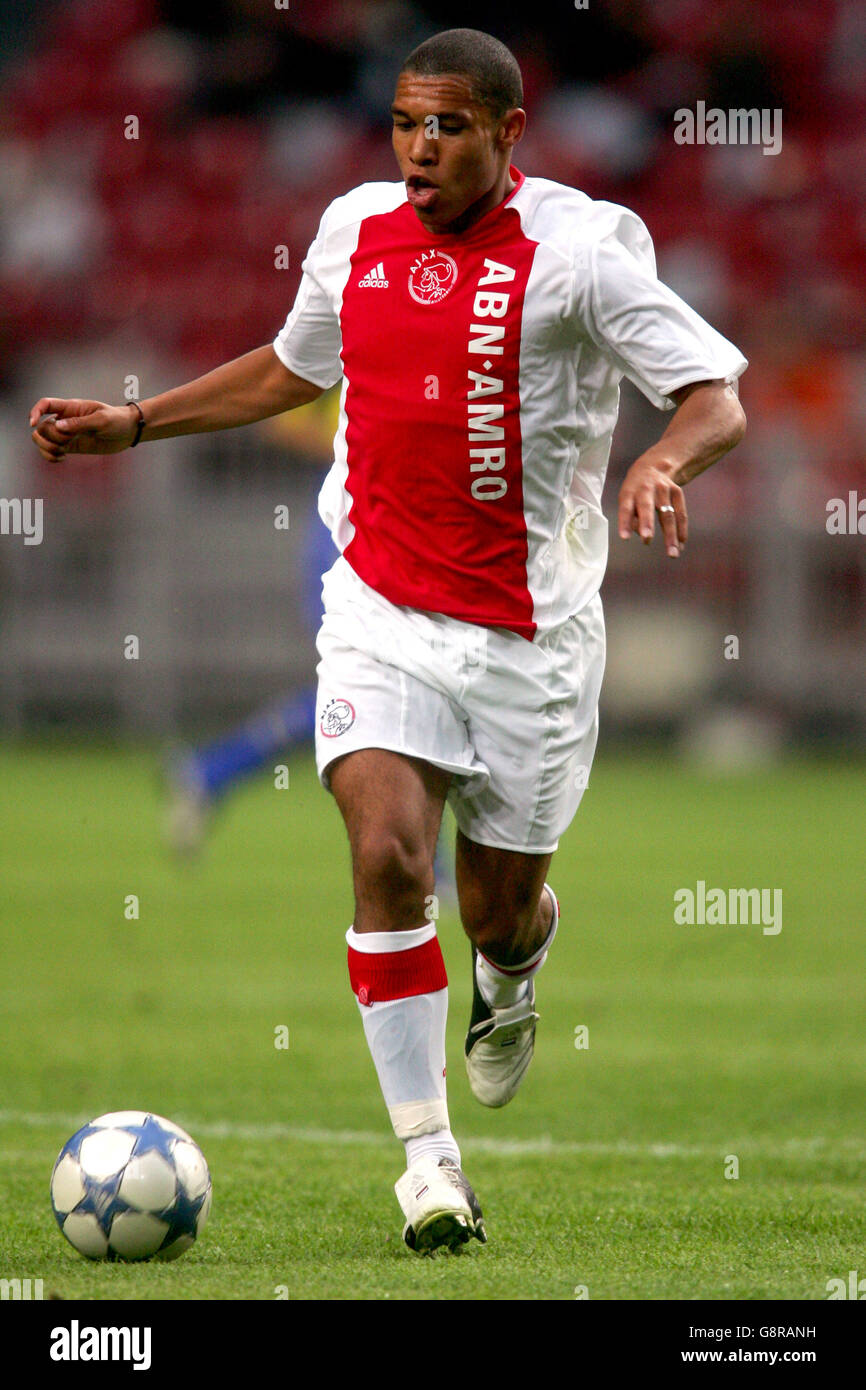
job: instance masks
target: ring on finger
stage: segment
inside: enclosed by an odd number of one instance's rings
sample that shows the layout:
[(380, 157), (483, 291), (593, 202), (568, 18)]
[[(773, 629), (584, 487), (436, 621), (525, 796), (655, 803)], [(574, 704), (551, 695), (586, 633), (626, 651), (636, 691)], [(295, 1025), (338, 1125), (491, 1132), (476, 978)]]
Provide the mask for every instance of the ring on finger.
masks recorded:
[(669, 513), (674, 513), (675, 509), (672, 505), (666, 504), (667, 505), (662, 505), (657, 508), (660, 514)]

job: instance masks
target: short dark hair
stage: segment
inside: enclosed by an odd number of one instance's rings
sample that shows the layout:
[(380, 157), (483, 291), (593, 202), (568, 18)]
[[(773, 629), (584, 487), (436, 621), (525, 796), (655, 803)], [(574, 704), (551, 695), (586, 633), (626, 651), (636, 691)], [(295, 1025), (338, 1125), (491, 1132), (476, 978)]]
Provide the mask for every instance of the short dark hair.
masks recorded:
[(519, 66), (513, 54), (501, 41), (482, 31), (466, 28), (458, 28), (440, 32), (423, 42), (409, 54), (400, 71), (423, 76), (461, 75), (470, 78), (476, 100), (490, 109), (495, 119), (499, 119), (510, 109), (523, 107), (523, 84)]

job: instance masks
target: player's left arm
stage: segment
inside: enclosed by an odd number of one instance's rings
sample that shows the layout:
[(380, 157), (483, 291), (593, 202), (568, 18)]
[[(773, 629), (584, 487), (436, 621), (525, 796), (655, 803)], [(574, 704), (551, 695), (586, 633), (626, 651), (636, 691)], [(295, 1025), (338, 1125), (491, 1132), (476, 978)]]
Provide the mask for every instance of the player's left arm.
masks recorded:
[(667, 428), (659, 441), (640, 456), (629, 469), (619, 494), (618, 523), (620, 538), (627, 539), (633, 531), (647, 544), (653, 539), (657, 511), (663, 539), (669, 556), (677, 558), (688, 537), (688, 519), (683, 487), (739, 443), (745, 433), (746, 419), (735, 387), (722, 380), (709, 380), (692, 383), (671, 394), (677, 406)]

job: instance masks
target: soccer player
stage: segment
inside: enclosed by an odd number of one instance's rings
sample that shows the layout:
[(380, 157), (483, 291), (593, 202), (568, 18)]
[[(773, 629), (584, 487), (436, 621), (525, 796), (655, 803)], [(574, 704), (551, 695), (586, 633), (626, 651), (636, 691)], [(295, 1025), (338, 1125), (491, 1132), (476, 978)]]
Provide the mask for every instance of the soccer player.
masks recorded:
[[(213, 813), (242, 782), (314, 741), (316, 694), (315, 687), (286, 695), (262, 709), (223, 736), (198, 747), (174, 749), (165, 761), (164, 774), (168, 797), (165, 821), (166, 840), (176, 854), (187, 856), (201, 849)], [(337, 556), (329, 533), (316, 515), (300, 557), (301, 575), (301, 610), (305, 630), (315, 635), (322, 621), (321, 576)]]
[(578, 807), (595, 748), (605, 640), (599, 592), (608, 552), (602, 492), (623, 375), (671, 417), (663, 434), (629, 469), (619, 494), (618, 535), (651, 541), (657, 523), (668, 556), (679, 557), (688, 535), (683, 487), (740, 441), (745, 422), (734, 384), (747, 364), (740, 352), (657, 279), (650, 235), (632, 212), (519, 170), (510, 157), (525, 127), (520, 69), (507, 47), (485, 33), (460, 28), (434, 35), (406, 58), (391, 109), (400, 181), (363, 184), (330, 204), (307, 256), (295, 304), (276, 340), (177, 389), (126, 406), (44, 398), (32, 408), (33, 437), (45, 458), (114, 451), (176, 435), (239, 426), (302, 405), (342, 378), (341, 417), (319, 507), (341, 555), (323, 579), (325, 611), (318, 638), (317, 759), (321, 781), (333, 793), (347, 828), (354, 877), (355, 919), (347, 934), (350, 978), (393, 1129), (406, 1149), (406, 1170), (396, 1184), (407, 1246), (422, 1253), (486, 1238), (482, 1216), (449, 1125), (445, 1077), (446, 973), (432, 915), (433, 855), (446, 797), (457, 819), (456, 871), (461, 921), (472, 944), (474, 996), (464, 1050), (471, 1089), (482, 1105), (499, 1107), (511, 1100), (531, 1062), (536, 1028), (535, 979), (554, 941), (560, 910), (547, 878), (552, 855)]

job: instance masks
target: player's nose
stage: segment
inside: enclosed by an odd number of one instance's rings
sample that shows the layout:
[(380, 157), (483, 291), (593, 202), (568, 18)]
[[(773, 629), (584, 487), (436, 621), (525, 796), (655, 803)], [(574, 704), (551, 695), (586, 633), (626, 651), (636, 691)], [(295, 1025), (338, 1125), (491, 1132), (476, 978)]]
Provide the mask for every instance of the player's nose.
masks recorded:
[(410, 145), (409, 152), (410, 158), (413, 164), (420, 167), (435, 163), (438, 151), (436, 140), (427, 134), (424, 126), (419, 126), (414, 133)]

